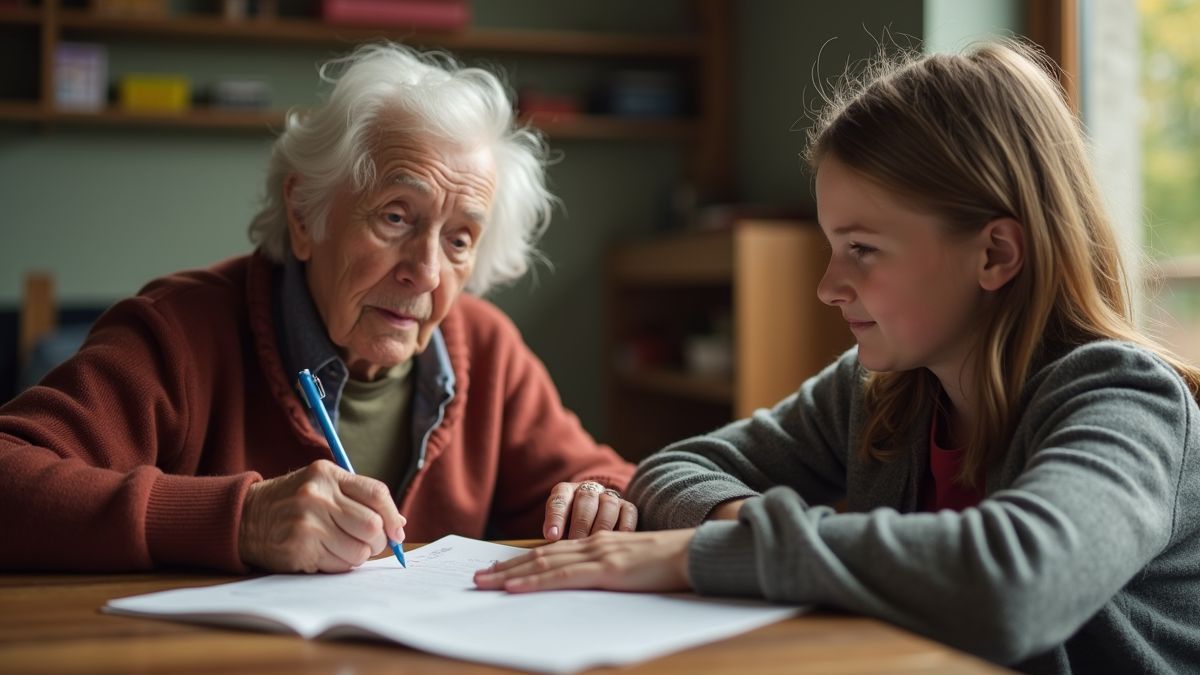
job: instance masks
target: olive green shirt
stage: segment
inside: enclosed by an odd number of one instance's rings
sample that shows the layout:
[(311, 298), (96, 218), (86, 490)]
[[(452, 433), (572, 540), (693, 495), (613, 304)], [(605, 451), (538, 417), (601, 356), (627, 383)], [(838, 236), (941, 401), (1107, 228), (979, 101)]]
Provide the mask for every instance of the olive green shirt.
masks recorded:
[(383, 377), (373, 381), (361, 381), (351, 378), (347, 380), (338, 405), (338, 434), (357, 474), (374, 477), (395, 487), (403, 477), (412, 452), (411, 413), (413, 359), (391, 368)]

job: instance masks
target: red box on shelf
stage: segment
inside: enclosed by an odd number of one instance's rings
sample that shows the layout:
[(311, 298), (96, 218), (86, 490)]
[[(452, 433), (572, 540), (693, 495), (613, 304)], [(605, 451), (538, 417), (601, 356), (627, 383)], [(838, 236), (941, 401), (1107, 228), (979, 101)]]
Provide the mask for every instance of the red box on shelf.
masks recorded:
[(321, 0), (321, 15), (324, 21), (331, 23), (376, 26), (401, 26), (421, 29), (451, 31), (465, 29), (471, 18), (470, 6), (468, 0)]
[(549, 119), (555, 121), (577, 118), (583, 110), (583, 103), (580, 97), (572, 94), (555, 94), (529, 89), (522, 89), (518, 95), (518, 111), (521, 116), (530, 119)]

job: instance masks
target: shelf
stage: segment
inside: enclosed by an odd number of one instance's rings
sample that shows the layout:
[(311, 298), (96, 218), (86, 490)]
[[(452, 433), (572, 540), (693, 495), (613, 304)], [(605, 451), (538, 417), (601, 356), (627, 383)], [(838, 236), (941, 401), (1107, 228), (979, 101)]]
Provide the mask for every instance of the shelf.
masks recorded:
[(282, 128), (283, 113), (272, 112), (236, 111), (196, 109), (181, 113), (136, 113), (113, 109), (96, 112), (57, 110), (45, 110), (38, 103), (28, 102), (0, 101), (0, 120), (29, 122), (45, 124), (61, 124), (87, 126), (153, 126), (169, 128), (183, 128), (261, 131)]
[(677, 370), (661, 369), (632, 371), (618, 371), (616, 376), (620, 385), (654, 393), (718, 404), (732, 404), (734, 397), (734, 385), (729, 378), (696, 375)]
[(552, 141), (571, 140), (598, 142), (621, 141), (675, 143), (689, 155), (682, 171), (703, 196), (728, 198), (732, 191), (730, 138), (732, 97), (729, 66), (733, 40), (733, 13), (731, 0), (694, 0), (696, 19), (692, 27), (680, 23), (679, 30), (633, 32), (565, 29), (494, 28), (467, 26), (460, 30), (440, 31), (391, 26), (329, 24), (315, 16), (292, 15), (230, 19), (219, 13), (205, 12), (149, 16), (104, 14), (65, 0), (0, 0), (0, 27), (24, 41), (13, 50), (20, 72), (6, 80), (0, 101), (0, 124), (29, 124), (47, 129), (57, 126), (179, 129), (261, 133), (282, 128), (285, 114), (281, 109), (245, 112), (197, 109), (178, 114), (133, 114), (115, 108), (94, 113), (58, 111), (55, 106), (57, 46), (66, 41), (81, 41), (120, 45), (131, 41), (166, 50), (182, 43), (255, 47), (308, 46), (343, 52), (356, 45), (386, 39), (453, 54), (546, 59), (612, 60), (607, 69), (648, 68), (694, 73), (695, 94), (686, 116), (667, 118), (630, 118), (592, 114), (523, 120), (542, 130)]
[[(97, 112), (45, 110), (36, 102), (14, 101), (0, 101), (0, 121), (18, 121), (86, 126), (139, 126), (148, 125), (168, 128), (261, 131), (279, 130), (283, 127), (284, 111), (243, 111), (196, 108), (182, 113), (136, 113), (113, 108)], [(689, 120), (660, 120), (626, 119), (597, 116), (578, 116), (565, 120), (536, 119), (532, 122), (552, 138), (590, 140), (646, 139), (670, 140), (692, 140), (698, 136), (697, 125)]]
[[(143, 16), (99, 14), (87, 8), (66, 7), (50, 0), (50, 6), (0, 6), (0, 24), (31, 26), (41, 31), (40, 95), (45, 100), (54, 89), (52, 67), (54, 45), (65, 39), (91, 40), (134, 39), (150, 42), (239, 43), (250, 45), (320, 45), (343, 48), (380, 39), (393, 39), (424, 48), (442, 49), (455, 53), (476, 53), (561, 58), (599, 58), (678, 61), (684, 64), (707, 63), (713, 46), (699, 33), (636, 33), (553, 30), (474, 28), (445, 32), (422, 31), (410, 28), (326, 24), (317, 17), (252, 18), (236, 20), (213, 14)], [(281, 129), (285, 113), (278, 109), (248, 112), (197, 109), (175, 114), (136, 114), (114, 108), (94, 113), (57, 111), (52, 100), (0, 101), (0, 122), (24, 122), (47, 126), (139, 127), (260, 132)], [(703, 110), (696, 118), (625, 118), (597, 114), (526, 119), (553, 140), (616, 141), (664, 141), (708, 148), (713, 116)], [(704, 153), (695, 160), (705, 166), (716, 154)], [(707, 176), (709, 172), (700, 167), (694, 171)]]
[[(629, 457), (640, 458), (675, 440), (711, 431), (719, 426), (776, 404), (843, 353), (854, 342), (838, 309), (820, 302), (816, 291), (827, 265), (827, 248), (822, 230), (814, 223), (798, 220), (746, 218), (739, 218), (726, 230), (686, 232), (619, 246), (608, 259), (606, 343), (609, 361), (615, 365), (609, 373), (610, 444)], [(683, 368), (637, 370), (618, 366), (641, 362), (658, 362), (686, 350), (686, 336), (696, 334), (704, 323), (725, 334), (724, 311), (729, 312), (728, 333), (732, 339), (732, 372), (726, 378), (689, 376)]]
[(12, 101), (0, 100), (0, 121), (25, 121), (34, 122), (44, 120), (44, 112), (39, 103), (32, 101)]
[(734, 255), (732, 232), (728, 230), (689, 232), (654, 241), (622, 246), (614, 251), (610, 260), (610, 273), (614, 283), (622, 286), (637, 285), (674, 286), (704, 284), (728, 284), (732, 280)]
[(42, 15), (40, 8), (21, 6), (15, 7), (0, 7), (0, 25), (27, 25), (34, 26), (41, 23)]
[[(639, 58), (687, 59), (695, 58), (701, 51), (700, 39), (690, 35), (610, 34), (578, 31), (470, 29), (459, 32), (423, 32), (400, 27), (378, 28), (327, 24), (315, 19), (258, 19), (230, 20), (215, 16), (124, 17), (97, 15), (86, 10), (61, 9), (57, 18), (63, 31), (78, 35), (106, 35), (133, 36), (158, 39), (185, 39), (254, 42), (252, 43), (345, 44), (387, 38), (419, 46), (434, 46), (452, 51), (567, 56), (615, 57), (624, 58), (635, 55)], [(33, 11), (34, 22), (39, 19), (38, 12)], [(7, 10), (1, 17), (16, 10)]]
[(608, 117), (596, 115), (579, 115), (567, 118), (557, 119), (535, 116), (526, 120), (553, 138), (589, 140), (620, 140), (624, 139), (692, 141), (698, 138), (699, 132), (698, 124), (692, 120), (680, 119), (647, 119)]

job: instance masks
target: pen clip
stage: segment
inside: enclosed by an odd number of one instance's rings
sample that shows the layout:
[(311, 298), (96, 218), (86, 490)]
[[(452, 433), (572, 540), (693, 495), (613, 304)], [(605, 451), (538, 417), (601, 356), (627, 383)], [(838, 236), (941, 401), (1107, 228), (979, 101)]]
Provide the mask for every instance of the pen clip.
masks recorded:
[[(317, 402), (325, 398), (326, 394), (320, 379), (307, 369), (303, 369), (298, 375), (295, 385), (301, 395), (301, 398), (309, 409), (315, 408)], [(311, 384), (312, 391), (316, 396), (316, 400), (312, 400), (307, 389), (306, 384)]]

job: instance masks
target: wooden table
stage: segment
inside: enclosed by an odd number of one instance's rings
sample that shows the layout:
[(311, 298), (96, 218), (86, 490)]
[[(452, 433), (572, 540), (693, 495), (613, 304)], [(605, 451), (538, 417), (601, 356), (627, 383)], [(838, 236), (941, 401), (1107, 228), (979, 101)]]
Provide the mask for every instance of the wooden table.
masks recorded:
[[(156, 673), (277, 675), (320, 673), (367, 675), (378, 673), (503, 673), (512, 671), (425, 654), (388, 642), (307, 640), (295, 636), (260, 633), (104, 614), (99, 611), (108, 599), (175, 588), (223, 583), (239, 579), (229, 575), (186, 573), (145, 574), (0, 574), (0, 673), (19, 675), (93, 673), (118, 675)], [(1003, 671), (977, 659), (873, 619), (817, 613), (784, 621), (723, 641), (698, 647), (620, 670), (621, 675), (672, 673), (991, 673)], [(611, 668), (594, 672), (619, 672)]]

